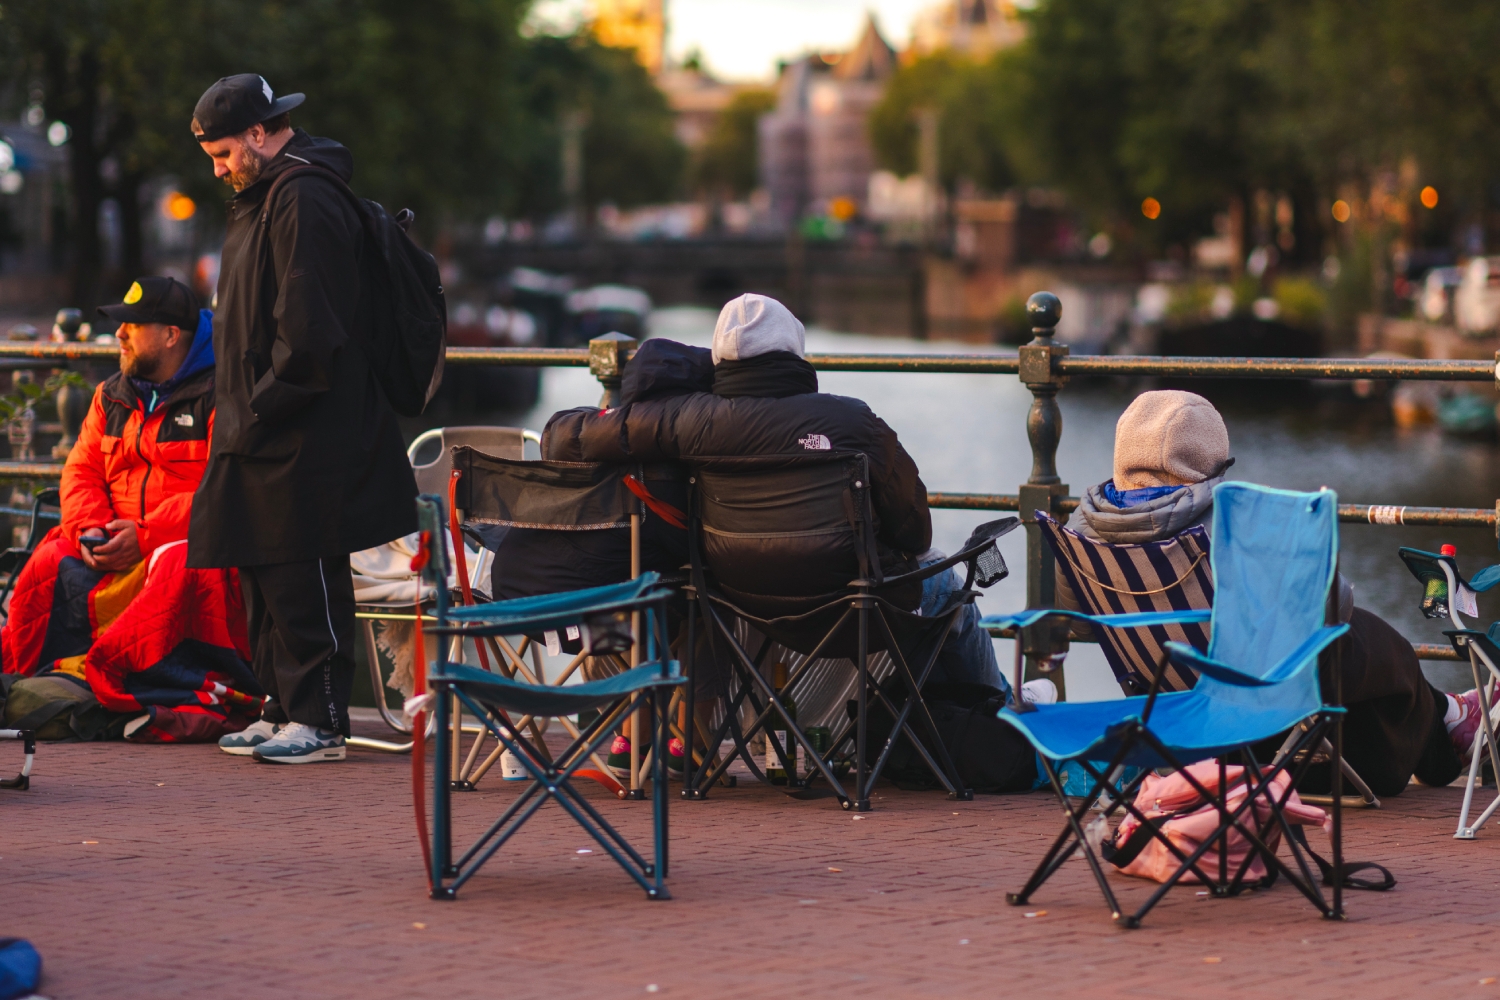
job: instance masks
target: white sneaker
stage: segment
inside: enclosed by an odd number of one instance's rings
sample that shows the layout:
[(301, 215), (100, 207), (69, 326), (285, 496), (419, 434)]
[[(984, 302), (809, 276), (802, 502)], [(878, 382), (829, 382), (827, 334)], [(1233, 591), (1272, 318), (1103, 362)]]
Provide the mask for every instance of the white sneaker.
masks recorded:
[(1023, 683), (1021, 690), (1021, 697), (1023, 702), (1034, 705), (1049, 705), (1057, 703), (1058, 691), (1054, 682), (1046, 678), (1039, 678)]
[(294, 764), (343, 760), (347, 757), (344, 737), (335, 730), (323, 729), (295, 722), (287, 725), (269, 739), (256, 746), (253, 751), (254, 758), (261, 762), (284, 764)]
[(252, 755), (256, 747), (265, 742), (277, 734), (282, 726), (263, 720), (258, 720), (243, 730), (221, 737), (218, 744), (221, 750), (227, 753), (237, 755)]

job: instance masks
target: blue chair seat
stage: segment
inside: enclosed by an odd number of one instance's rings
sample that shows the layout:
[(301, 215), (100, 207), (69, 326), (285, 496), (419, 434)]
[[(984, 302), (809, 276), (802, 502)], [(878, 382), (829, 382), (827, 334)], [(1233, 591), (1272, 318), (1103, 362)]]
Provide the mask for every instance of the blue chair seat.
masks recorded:
[(482, 703), (505, 710), (543, 717), (570, 715), (611, 705), (633, 694), (654, 688), (678, 686), (686, 682), (676, 661), (668, 661), (665, 677), (659, 661), (642, 665), (625, 672), (602, 679), (569, 686), (531, 685), (467, 665), (450, 663), (445, 666), (441, 679)]

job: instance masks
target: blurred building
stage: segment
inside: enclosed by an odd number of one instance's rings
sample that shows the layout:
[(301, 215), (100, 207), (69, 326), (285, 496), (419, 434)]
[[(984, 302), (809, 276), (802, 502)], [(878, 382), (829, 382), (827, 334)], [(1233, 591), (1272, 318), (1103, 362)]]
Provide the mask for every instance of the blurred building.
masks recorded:
[(873, 16), (868, 16), (862, 36), (851, 51), (841, 54), (810, 55), (783, 65), (777, 85), (777, 107), (760, 121), (759, 146), (761, 183), (769, 195), (772, 215), (782, 224), (791, 224), (808, 213), (825, 214), (839, 201), (862, 211), (868, 196), (870, 175), (875, 171), (875, 157), (868, 133), (868, 116), (882, 98), (886, 84), (897, 68), (896, 53), (881, 35)]
[(613, 47), (634, 49), (640, 62), (655, 76), (663, 69), (666, 28), (664, 0), (593, 0), (593, 32), (602, 44)]
[(56, 301), (67, 281), (62, 272), (66, 253), (67, 221), (64, 191), (67, 178), (67, 150), (49, 140), (46, 128), (39, 118), (0, 123), (0, 206), (0, 309), (21, 308)]
[(686, 66), (668, 69), (658, 75), (656, 84), (666, 97), (675, 115), (674, 131), (679, 141), (690, 150), (695, 150), (702, 146), (712, 129), (719, 114), (725, 110), (737, 94), (746, 89), (745, 85), (726, 84), (698, 68)]
[(943, 50), (949, 50), (982, 60), (995, 52), (1019, 44), (1025, 37), (1025, 24), (1018, 18), (1015, 6), (1010, 0), (944, 0), (925, 9), (913, 20), (911, 54), (919, 56)]

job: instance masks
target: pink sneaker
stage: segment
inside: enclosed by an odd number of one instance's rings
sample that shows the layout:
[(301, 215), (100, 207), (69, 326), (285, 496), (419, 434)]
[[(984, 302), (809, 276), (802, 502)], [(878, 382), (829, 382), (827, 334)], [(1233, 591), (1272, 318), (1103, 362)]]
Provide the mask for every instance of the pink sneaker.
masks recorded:
[[(1482, 723), (1483, 702), (1481, 689), (1472, 689), (1461, 694), (1454, 696), (1460, 707), (1462, 714), (1460, 718), (1449, 730), (1450, 738), (1466, 767), (1471, 761), (1475, 745), (1476, 734), (1480, 731)], [(1500, 685), (1497, 685), (1497, 694), (1500, 694)], [(1500, 698), (1492, 699), (1492, 705)]]

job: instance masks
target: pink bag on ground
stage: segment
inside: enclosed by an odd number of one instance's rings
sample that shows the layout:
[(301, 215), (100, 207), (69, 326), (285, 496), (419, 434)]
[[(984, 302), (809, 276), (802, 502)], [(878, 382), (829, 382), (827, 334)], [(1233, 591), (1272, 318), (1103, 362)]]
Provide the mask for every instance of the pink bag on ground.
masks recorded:
[[(1219, 827), (1220, 815), (1214, 804), (1205, 800), (1179, 772), (1168, 776), (1148, 775), (1134, 798), (1136, 808), (1159, 827), (1163, 835), (1186, 856), (1190, 856)], [(1148, 835), (1135, 815), (1127, 815), (1116, 831), (1112, 845), (1106, 845), (1105, 856), (1125, 874), (1164, 883), (1180, 867), (1180, 861), (1161, 841)], [(1272, 816), (1272, 801), (1280, 801), (1291, 781), (1285, 770), (1272, 779), (1270, 792), (1262, 790), (1240, 821), (1253, 831)], [(1318, 825), (1330, 833), (1331, 819), (1325, 810), (1304, 804), (1293, 790), (1282, 811), (1290, 824)], [(1228, 855), (1227, 872), (1231, 880), (1252, 850), (1251, 842), (1239, 830), (1231, 828), (1227, 836)], [(1243, 766), (1226, 766), (1225, 779), (1229, 787), (1226, 807), (1232, 812), (1243, 803), (1248, 793)], [(1220, 776), (1219, 763), (1210, 760), (1191, 765), (1186, 769), (1202, 787), (1217, 794)], [(1197, 866), (1214, 878), (1219, 870), (1218, 841), (1199, 858)], [(1268, 869), (1258, 852), (1246, 871), (1247, 882), (1265, 878)], [(1274, 823), (1263, 837), (1268, 847), (1275, 851), (1281, 841), (1281, 826)], [(1179, 881), (1196, 884), (1201, 881), (1191, 869)]]

